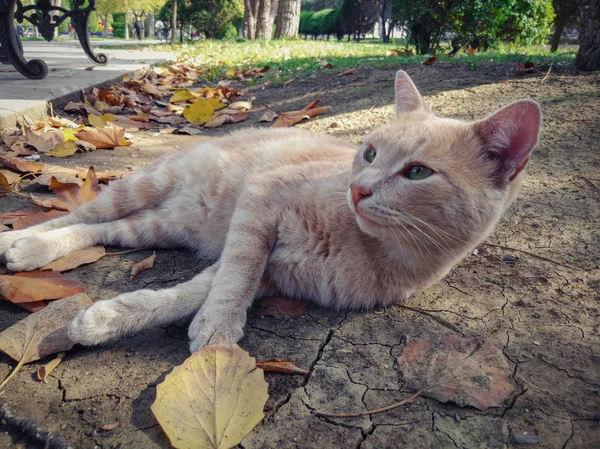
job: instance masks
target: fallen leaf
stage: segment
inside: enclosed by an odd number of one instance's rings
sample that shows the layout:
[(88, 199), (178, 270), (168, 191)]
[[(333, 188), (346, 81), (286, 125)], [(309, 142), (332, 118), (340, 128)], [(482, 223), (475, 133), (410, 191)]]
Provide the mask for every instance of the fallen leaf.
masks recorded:
[(44, 169), (45, 164), (37, 162), (31, 162), (17, 157), (7, 158), (0, 155), (0, 166), (11, 169), (15, 170), (21, 173), (27, 173), (40, 174)]
[(332, 108), (328, 106), (316, 108), (320, 101), (316, 100), (311, 103), (301, 110), (297, 111), (284, 112), (280, 114), (277, 120), (273, 123), (272, 127), (287, 127), (292, 126), (297, 123), (303, 120), (324, 113)]
[[(84, 183), (80, 186), (76, 183), (64, 183), (59, 181), (53, 176), (50, 182), (50, 189), (56, 194), (56, 198), (53, 198), (39, 202), (42, 207), (67, 211), (71, 212), (81, 205), (92, 200), (101, 192), (95, 172), (93, 167), (90, 167)], [(32, 197), (35, 201), (36, 198), (33, 194)]]
[(99, 430), (103, 431), (108, 432), (115, 430), (119, 425), (119, 423), (118, 421), (111, 424), (105, 425), (99, 427)]
[(95, 262), (107, 254), (103, 246), (95, 246), (75, 251), (65, 256), (55, 260), (40, 269), (44, 271), (49, 270), (60, 272), (71, 270), (82, 265), (89, 264)]
[(15, 221), (12, 224), (14, 230), (19, 230), (23, 229), (57, 218), (67, 215), (69, 212), (65, 211), (53, 209), (49, 211), (40, 211), (39, 209), (34, 213)]
[(180, 134), (197, 135), (202, 134), (202, 130), (199, 128), (195, 127), (191, 125), (188, 125), (175, 131), (176, 134)]
[(73, 121), (63, 117), (57, 116), (50, 116), (48, 119), (48, 123), (53, 126), (59, 128), (77, 128), (79, 125)]
[(421, 63), (424, 65), (431, 65), (438, 61), (438, 58), (436, 57), (432, 57), (427, 60)]
[(151, 256), (133, 265), (130, 276), (130, 281), (134, 279), (138, 275), (153, 268), (156, 258), (156, 253), (154, 252)]
[(249, 113), (245, 112), (238, 112), (233, 114), (223, 114), (216, 117), (212, 120), (204, 125), (207, 128), (213, 128), (221, 126), (227, 123), (237, 123), (246, 119)]
[(356, 71), (356, 69), (354, 68), (343, 71), (337, 75), (340, 77), (342, 76), (346, 76), (354, 74)]
[(97, 115), (101, 115), (99, 111), (93, 107), (88, 104), (79, 102), (70, 102), (65, 106), (63, 108), (64, 111), (73, 112), (77, 111), (78, 112), (85, 111), (88, 115), (93, 114)]
[(202, 125), (208, 122), (214, 118), (214, 109), (208, 101), (201, 98), (196, 101), (190, 105), (185, 108), (183, 112), (184, 117), (191, 123), (195, 125)]
[(278, 114), (274, 111), (270, 109), (267, 109), (260, 118), (259, 121), (262, 122), (271, 122), (277, 118), (279, 114)]
[(263, 407), (268, 397), (267, 391), (268, 385), (264, 380), (263, 370), (256, 368), (255, 359), (251, 357), (237, 345), (212, 345), (192, 354), (183, 364), (175, 368), (156, 389), (156, 400), (151, 407), (152, 411), (174, 447), (180, 449), (192, 449), (203, 448), (224, 449), (236, 446), (264, 417)]
[(148, 122), (149, 120), (148, 115), (146, 112), (142, 112), (137, 115), (133, 116), (130, 117), (131, 120), (141, 122)]
[(45, 153), (47, 156), (60, 157), (66, 157), (71, 156), (79, 150), (78, 146), (74, 140), (67, 140), (67, 141), (54, 147), (52, 150)]
[(39, 368), (37, 372), (37, 376), (38, 380), (42, 382), (47, 383), (47, 378), (62, 361), (67, 353), (65, 352), (60, 352), (53, 360)]
[(112, 122), (116, 119), (116, 115), (108, 114), (98, 115), (92, 114), (88, 116), (88, 123), (96, 128), (102, 128), (106, 126), (109, 126), (111, 122)]
[(271, 316), (279, 319), (299, 316), (305, 313), (308, 309), (308, 304), (305, 302), (286, 299), (278, 297), (265, 297), (260, 299), (256, 303), (256, 305), (259, 309), (259, 313), (263, 316)]
[(187, 89), (182, 89), (177, 92), (173, 94), (169, 100), (170, 103), (179, 103), (184, 102), (202, 97), (201, 93), (191, 91)]
[(266, 372), (275, 372), (287, 374), (298, 374), (309, 375), (313, 372), (305, 370), (299, 368), (294, 365), (292, 361), (286, 360), (273, 359), (265, 361), (256, 363), (257, 368), (263, 369)]
[(0, 173), (0, 189), (8, 191), (13, 191), (12, 184), (4, 173)]
[(26, 142), (28, 145), (33, 146), (36, 150), (40, 152), (45, 153), (50, 151), (58, 145), (64, 143), (64, 137), (62, 132), (58, 130), (54, 129), (50, 129), (42, 134), (38, 134), (27, 128), (25, 128)]
[(0, 223), (5, 224), (12, 224), (16, 221), (28, 216), (34, 214), (39, 211), (39, 208), (26, 208), (19, 210), (13, 211), (0, 214)]
[(67, 278), (58, 272), (46, 271), (19, 272), (13, 276), (5, 275), (0, 275), (0, 297), (7, 301), (17, 304), (48, 300), (54, 300), (85, 292), (85, 287), (78, 281)]
[(89, 128), (81, 130), (76, 134), (77, 138), (93, 145), (98, 149), (106, 149), (113, 148), (116, 146), (126, 146), (131, 145), (131, 141), (125, 138), (125, 129), (116, 126), (108, 128)]
[(0, 350), (18, 362), (16, 366), (11, 373), (0, 385), (0, 391), (12, 377), (18, 372), (22, 365), (41, 359), (51, 354), (70, 350), (76, 344), (69, 339), (67, 332), (67, 328), (70, 323), (80, 311), (92, 304), (91, 299), (85, 294), (78, 294), (51, 303), (44, 309), (34, 313), (0, 333)]
[(95, 66), (90, 66), (88, 67), (87, 67), (83, 70), (88, 71), (93, 71), (95, 68)]
[(233, 103), (231, 103), (228, 107), (228, 109), (234, 109), (238, 110), (247, 111), (251, 109), (252, 107), (252, 102), (250, 101), (237, 101)]
[(481, 343), (474, 337), (463, 338), (451, 335), (436, 339), (414, 339), (404, 349), (402, 356), (398, 358), (399, 367), (405, 381), (406, 389), (423, 390), (423, 395), (445, 403), (451, 401), (462, 407), (470, 405), (484, 411), (490, 407), (499, 407), (512, 393), (514, 389), (509, 380), (511, 372), (501, 350), (488, 341)]

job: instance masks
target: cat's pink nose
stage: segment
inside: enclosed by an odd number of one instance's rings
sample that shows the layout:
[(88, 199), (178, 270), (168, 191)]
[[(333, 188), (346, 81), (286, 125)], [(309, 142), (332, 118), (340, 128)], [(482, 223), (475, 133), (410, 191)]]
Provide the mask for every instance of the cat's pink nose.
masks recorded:
[(359, 201), (372, 195), (372, 191), (368, 189), (361, 186), (358, 186), (354, 184), (350, 185), (352, 199), (355, 205), (356, 206), (357, 206)]

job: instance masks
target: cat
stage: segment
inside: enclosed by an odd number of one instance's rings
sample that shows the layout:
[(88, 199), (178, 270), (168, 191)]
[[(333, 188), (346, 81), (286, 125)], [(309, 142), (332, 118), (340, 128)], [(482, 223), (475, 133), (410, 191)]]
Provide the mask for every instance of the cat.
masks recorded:
[(434, 116), (408, 75), (400, 70), (395, 77), (396, 117), (367, 136), (360, 147), (334, 136), (297, 129), (245, 129), (183, 151), (173, 152), (128, 177), (111, 183), (97, 198), (65, 216), (27, 229), (0, 234), (0, 253), (11, 271), (33, 270), (75, 250), (98, 244), (138, 247), (186, 247), (215, 262), (191, 280), (163, 290), (142, 290), (122, 294), (111, 300), (98, 301), (78, 315), (68, 329), (72, 341), (92, 346), (154, 326), (164, 325), (194, 316), (189, 331), (191, 352), (210, 344), (235, 343), (242, 337), (248, 308), (256, 297), (270, 295), (315, 301), (325, 307), (360, 310), (390, 305), (404, 300), (420, 289), (437, 282), (491, 232), (520, 189), (530, 152), (537, 144), (542, 112), (536, 101), (518, 100), (484, 119), (471, 123)]

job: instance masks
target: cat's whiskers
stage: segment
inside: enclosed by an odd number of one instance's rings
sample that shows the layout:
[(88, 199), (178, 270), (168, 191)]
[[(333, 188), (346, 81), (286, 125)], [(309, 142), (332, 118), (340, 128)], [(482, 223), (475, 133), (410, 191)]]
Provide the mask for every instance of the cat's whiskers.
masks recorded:
[[(426, 262), (424, 255), (421, 249), (421, 248), (417, 242), (417, 240), (413, 234), (402, 222), (398, 220), (394, 217), (392, 217), (408, 234), (411, 238), (415, 244), (415, 245), (419, 251), (421, 257), (424, 263)], [(410, 246), (410, 243), (407, 239), (407, 241)], [(419, 239), (418, 239), (421, 243), (423, 242)], [(396, 229), (400, 230), (399, 228)]]
[[(415, 222), (411, 220), (407, 217), (403, 218), (408, 221), (408, 222), (412, 227), (416, 229), (427, 238), (430, 242), (434, 244), (439, 251), (440, 251), (450, 259), (454, 258), (452, 254), (452, 249), (449, 247), (447, 242), (440, 236), (443, 242), (438, 242), (438, 241), (415, 224)], [(445, 244), (444, 247), (441, 243)]]

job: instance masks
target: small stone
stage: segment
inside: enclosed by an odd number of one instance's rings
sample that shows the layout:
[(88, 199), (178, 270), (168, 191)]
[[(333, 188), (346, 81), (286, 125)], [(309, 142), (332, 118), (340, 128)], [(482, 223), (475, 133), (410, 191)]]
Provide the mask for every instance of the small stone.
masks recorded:
[(538, 341), (533, 341), (533, 344), (537, 346), (540, 346), (540, 342)]
[(512, 435), (511, 439), (513, 443), (518, 444), (524, 444), (535, 445), (540, 443), (541, 439), (538, 435), (533, 434), (529, 435), (530, 434), (524, 434), (520, 435), (516, 434), (517, 435)]

